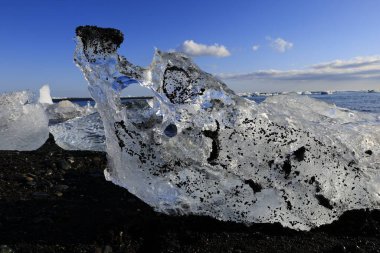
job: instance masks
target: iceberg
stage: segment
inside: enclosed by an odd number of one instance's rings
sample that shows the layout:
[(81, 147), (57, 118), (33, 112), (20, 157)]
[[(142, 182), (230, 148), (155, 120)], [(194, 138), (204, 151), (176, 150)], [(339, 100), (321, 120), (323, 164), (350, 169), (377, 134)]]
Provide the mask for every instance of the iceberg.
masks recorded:
[(45, 143), (49, 136), (48, 121), (45, 111), (42, 105), (36, 102), (33, 94), (26, 91), (18, 92), (0, 94), (0, 150), (11, 150), (28, 151), (37, 149)]
[[(220, 220), (240, 222), (247, 224), (267, 222), (271, 223), (278, 222), (287, 227), (299, 230), (306, 230), (335, 221), (344, 211), (365, 208), (380, 209), (380, 116), (376, 115), (352, 112), (300, 95), (284, 95), (270, 97), (260, 105), (238, 96), (222, 82), (199, 68), (185, 54), (156, 51), (151, 65), (146, 68), (135, 66), (116, 52), (123, 40), (123, 34), (117, 29), (83, 26), (76, 29), (77, 41), (74, 59), (88, 82), (90, 94), (94, 98), (104, 126), (108, 164), (105, 174), (106, 179), (127, 189), (159, 212), (179, 215), (184, 214), (207, 215)], [(152, 91), (154, 95), (153, 104), (131, 111), (120, 103), (120, 92), (132, 85), (140, 85)]]

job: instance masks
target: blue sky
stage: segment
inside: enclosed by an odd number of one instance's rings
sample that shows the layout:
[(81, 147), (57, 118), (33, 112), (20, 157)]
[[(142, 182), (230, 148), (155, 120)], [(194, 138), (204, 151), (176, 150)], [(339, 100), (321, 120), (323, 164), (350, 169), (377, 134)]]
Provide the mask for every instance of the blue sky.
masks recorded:
[(42, 85), (48, 83), (51, 88), (53, 96), (88, 96), (87, 87), (82, 75), (73, 62), (73, 52), (75, 47), (74, 32), (77, 26), (87, 24), (121, 29), (125, 35), (125, 40), (119, 52), (132, 62), (144, 66), (150, 63), (155, 47), (165, 50), (181, 50), (193, 56), (195, 62), (204, 70), (217, 75), (237, 91), (318, 90), (322, 89), (341, 90), (380, 89), (380, 1), (362, 0), (269, 1), (229, 1), (225, 0), (213, 1), (106, 1), (38, 0), (32, 1), (0, 0), (0, 92), (25, 89), (36, 90)]

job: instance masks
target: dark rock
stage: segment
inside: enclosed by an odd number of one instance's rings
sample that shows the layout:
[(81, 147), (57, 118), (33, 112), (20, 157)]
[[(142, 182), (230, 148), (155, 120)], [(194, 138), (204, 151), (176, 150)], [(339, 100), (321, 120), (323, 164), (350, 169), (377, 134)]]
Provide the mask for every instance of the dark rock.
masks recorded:
[(54, 222), (51, 218), (45, 217), (37, 217), (33, 219), (32, 222), (36, 224), (53, 224)]
[(14, 253), (14, 252), (9, 246), (5, 245), (0, 245), (0, 253)]
[(299, 161), (299, 162), (304, 160), (306, 149), (303, 145), (302, 147), (301, 147), (295, 151), (293, 153), (293, 157), (294, 155), (295, 159)]
[(75, 162), (75, 158), (71, 156), (69, 157), (67, 157), (67, 161), (71, 164), (73, 164)]
[(65, 191), (69, 189), (69, 186), (65, 185), (61, 184), (63, 185), (59, 185), (55, 186), (55, 188), (56, 190), (61, 192)]
[(282, 166), (282, 170), (283, 170), (285, 174), (285, 178), (288, 178), (289, 174), (290, 176), (291, 170), (292, 168), (290, 159), (287, 158), (284, 162)]
[(25, 179), (27, 182), (35, 181), (33, 180), (35, 179), (29, 176), (26, 176)]
[(71, 166), (66, 160), (62, 159), (63, 160), (59, 160), (57, 163), (57, 165), (58, 169), (63, 170), (70, 170), (72, 167)]
[(349, 246), (348, 251), (351, 253), (363, 253), (366, 251), (364, 250), (357, 245), (354, 245), (350, 247)]
[(333, 207), (330, 202), (326, 197), (321, 194), (317, 194), (316, 196), (315, 194), (316, 199), (317, 199), (319, 204), (329, 209), (333, 209)]
[(109, 53), (115, 50), (111, 46), (112, 44), (118, 47), (120, 46), (124, 39), (123, 33), (117, 29), (109, 28), (102, 28), (95, 26), (80, 26), (76, 28), (76, 35), (80, 37), (85, 49), (89, 46), (95, 45), (99, 43), (102, 50)]
[(35, 186), (36, 186), (36, 182), (30, 181), (25, 184), (32, 187)]
[(331, 253), (346, 253), (347, 251), (346, 247), (342, 244), (339, 244), (333, 247), (328, 251), (326, 252)]
[(261, 192), (262, 188), (262, 186), (260, 184), (256, 183), (251, 179), (247, 180), (245, 180), (245, 183), (249, 185), (252, 189), (254, 193), (256, 193)]
[(34, 199), (41, 200), (48, 199), (50, 195), (48, 193), (42, 192), (34, 192), (32, 195)]

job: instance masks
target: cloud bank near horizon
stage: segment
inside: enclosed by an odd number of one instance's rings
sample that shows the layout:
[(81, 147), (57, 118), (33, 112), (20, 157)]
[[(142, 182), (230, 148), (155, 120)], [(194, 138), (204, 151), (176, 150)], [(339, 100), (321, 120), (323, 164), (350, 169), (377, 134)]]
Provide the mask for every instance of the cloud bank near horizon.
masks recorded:
[(336, 60), (329, 62), (317, 64), (305, 69), (297, 69), (284, 71), (280, 70), (262, 70), (244, 74), (217, 74), (216, 76), (225, 80), (242, 80), (246, 81), (253, 80), (269, 80), (292, 81), (324, 81), (328, 80), (333, 81), (338, 81), (369, 80), (380, 80), (380, 55), (373, 56), (358, 57), (348, 60)]

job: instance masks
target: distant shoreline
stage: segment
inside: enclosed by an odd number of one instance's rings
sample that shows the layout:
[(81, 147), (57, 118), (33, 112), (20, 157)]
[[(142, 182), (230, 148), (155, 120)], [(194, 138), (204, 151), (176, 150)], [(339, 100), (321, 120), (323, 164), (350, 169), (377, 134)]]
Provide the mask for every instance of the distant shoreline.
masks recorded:
[[(248, 93), (250, 97), (251, 96), (266, 96), (270, 95), (291, 94), (296, 93), (304, 95), (317, 95), (322, 94), (322, 95), (326, 94), (341, 93), (347, 92), (354, 93), (354, 92), (361, 93), (361, 92), (366, 93), (376, 93), (380, 92), (380, 91), (374, 90), (358, 90), (356, 91), (352, 90), (349, 90), (345, 91), (294, 91), (272, 92), (240, 92), (236, 93), (237, 95), (242, 96), (247, 96)], [(53, 97), (52, 99), (54, 103), (64, 100), (77, 101), (81, 101), (85, 100), (90, 101), (95, 101), (90, 97)], [(130, 97), (121, 97), (122, 100), (132, 100), (149, 99), (153, 99), (153, 96), (132, 96)], [(306, 93), (308, 92), (312, 93), (310, 94)]]
[[(52, 100), (54, 103), (59, 102), (64, 100), (77, 101), (84, 101), (82, 100), (94, 101), (93, 98), (89, 97), (64, 97), (60, 98), (52, 98)], [(137, 96), (135, 97), (121, 97), (121, 99), (126, 100), (134, 100), (149, 99), (153, 99), (153, 97), (149, 96)]]

